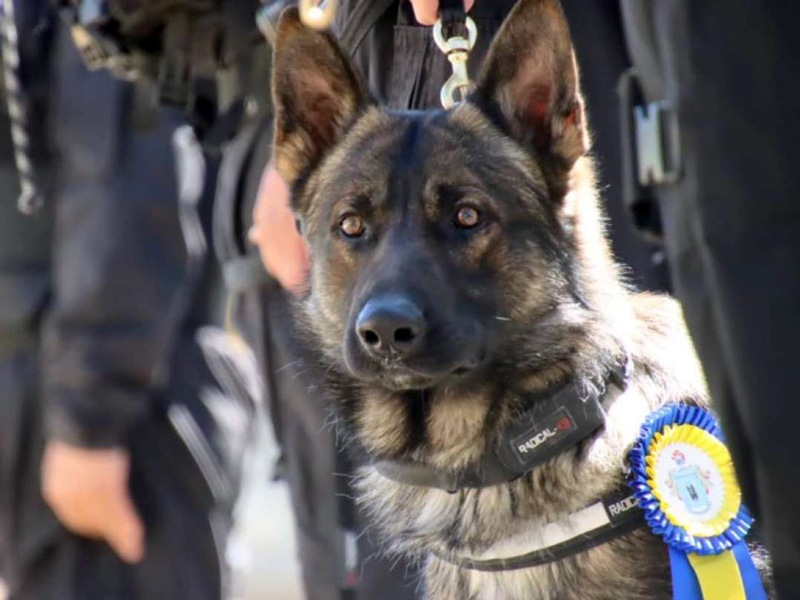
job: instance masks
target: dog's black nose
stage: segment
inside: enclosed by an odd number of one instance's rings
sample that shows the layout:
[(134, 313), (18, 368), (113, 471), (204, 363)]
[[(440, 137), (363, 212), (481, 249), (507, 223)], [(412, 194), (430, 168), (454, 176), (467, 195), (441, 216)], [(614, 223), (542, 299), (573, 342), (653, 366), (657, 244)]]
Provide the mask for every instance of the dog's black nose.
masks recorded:
[(414, 302), (407, 298), (399, 296), (388, 296), (370, 299), (363, 307), (356, 322), (356, 331), (363, 347), (371, 354), (378, 356), (387, 356), (393, 354), (407, 354), (417, 347), (426, 333), (426, 324), (422, 312)]

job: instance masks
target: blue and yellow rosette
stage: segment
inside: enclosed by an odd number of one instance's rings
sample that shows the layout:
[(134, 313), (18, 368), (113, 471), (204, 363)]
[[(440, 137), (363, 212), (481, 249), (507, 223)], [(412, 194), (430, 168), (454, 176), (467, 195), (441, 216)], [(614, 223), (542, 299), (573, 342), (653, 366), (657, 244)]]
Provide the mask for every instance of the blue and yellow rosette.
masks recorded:
[(648, 416), (629, 455), (630, 476), (629, 483), (652, 531), (669, 545), (674, 599), (685, 600), (766, 600), (767, 596), (744, 539), (754, 521), (742, 503), (730, 453), (723, 441), (722, 433), (713, 415), (701, 407), (674, 404), (665, 406)]

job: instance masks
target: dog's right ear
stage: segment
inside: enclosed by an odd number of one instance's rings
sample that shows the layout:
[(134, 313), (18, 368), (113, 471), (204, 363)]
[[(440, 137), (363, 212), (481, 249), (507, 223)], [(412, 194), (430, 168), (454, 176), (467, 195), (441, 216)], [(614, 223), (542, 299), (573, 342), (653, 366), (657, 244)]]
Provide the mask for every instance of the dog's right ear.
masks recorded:
[(308, 169), (320, 160), (326, 151), (334, 145), (355, 117), (365, 101), (366, 96), (356, 71), (331, 35), (315, 31), (301, 24), (298, 10), (293, 7), (285, 10), (281, 16), (274, 46), (272, 80), (272, 91), (275, 114), (274, 139), (274, 160), (279, 173), (289, 187)]

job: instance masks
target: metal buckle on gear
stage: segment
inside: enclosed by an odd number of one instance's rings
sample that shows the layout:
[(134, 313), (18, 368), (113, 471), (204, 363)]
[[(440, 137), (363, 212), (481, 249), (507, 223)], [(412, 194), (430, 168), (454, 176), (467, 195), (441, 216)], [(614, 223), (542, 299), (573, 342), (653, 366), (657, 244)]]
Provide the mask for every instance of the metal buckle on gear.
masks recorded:
[(680, 145), (677, 118), (669, 105), (664, 102), (653, 102), (633, 107), (634, 116), (639, 184), (643, 186), (671, 184), (676, 182), (680, 177)]
[[(441, 51), (446, 55), (452, 66), (453, 74), (445, 83), (441, 89), (440, 100), (445, 109), (452, 108), (464, 100), (472, 87), (467, 70), (467, 65), (469, 54), (477, 41), (477, 28), (473, 20), (467, 15), (465, 22), (468, 34), (467, 40), (461, 36), (454, 36), (445, 40), (443, 35), (441, 18), (437, 19), (433, 29), (434, 40)], [(460, 92), (460, 100), (456, 100), (456, 92)]]

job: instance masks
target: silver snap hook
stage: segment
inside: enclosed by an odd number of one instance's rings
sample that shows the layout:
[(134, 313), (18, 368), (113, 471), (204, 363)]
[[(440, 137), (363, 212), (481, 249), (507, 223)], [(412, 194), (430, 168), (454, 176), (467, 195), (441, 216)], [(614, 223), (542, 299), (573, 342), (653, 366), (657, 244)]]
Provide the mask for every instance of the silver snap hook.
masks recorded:
[[(477, 40), (477, 28), (473, 20), (467, 15), (465, 22), (468, 34), (467, 38), (460, 36), (455, 36), (445, 39), (443, 35), (441, 18), (437, 19), (433, 29), (434, 40), (438, 47), (447, 57), (453, 69), (453, 73), (443, 86), (440, 95), (440, 101), (445, 109), (450, 109), (465, 99), (471, 88), (471, 84), (468, 73), (467, 66), (469, 55)], [(460, 95), (460, 99), (456, 98), (457, 91)]]

